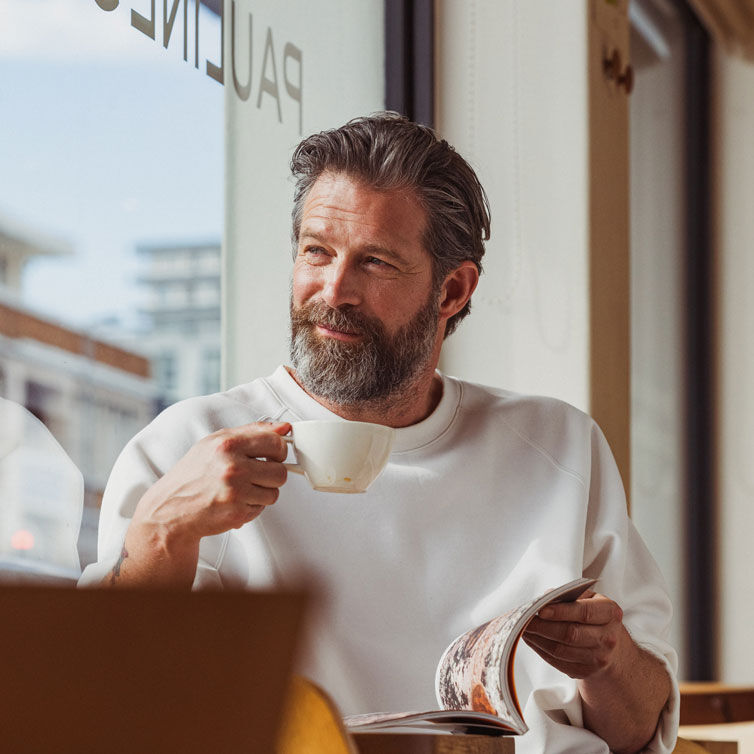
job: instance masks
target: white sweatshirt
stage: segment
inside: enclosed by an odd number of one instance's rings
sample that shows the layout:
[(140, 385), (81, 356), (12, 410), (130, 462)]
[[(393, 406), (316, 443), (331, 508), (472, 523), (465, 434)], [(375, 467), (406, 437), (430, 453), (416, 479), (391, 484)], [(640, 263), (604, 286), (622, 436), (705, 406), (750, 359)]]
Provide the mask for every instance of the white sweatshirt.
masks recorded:
[[(312, 491), (302, 477), (290, 474), (277, 502), (250, 525), (202, 540), (195, 588), (211, 584), (256, 587), (313, 581), (319, 590), (302, 671), (331, 693), (343, 713), (429, 709), (437, 706), (433, 687), (436, 665), (446, 646), (459, 634), (549, 589), (584, 574), (600, 579), (595, 589), (621, 604), (627, 629), (638, 644), (661, 659), (674, 679), (677, 657), (666, 641), (672, 610), (660, 572), (627, 516), (623, 486), (607, 443), (596, 424), (585, 414), (558, 400), (517, 395), (443, 376), (443, 396), (436, 410), (421, 423), (398, 430), (388, 466), (364, 495), (342, 495)], [(142, 493), (179, 460), (197, 440), (215, 430), (261, 420), (284, 421), (338, 418), (300, 389), (283, 366), (272, 375), (215, 395), (187, 400), (168, 408), (128, 444), (115, 465), (102, 504), (98, 562), (86, 568), (80, 583), (95, 583), (105, 576), (118, 558), (131, 516)], [(605, 743), (584, 728), (576, 682), (553, 668), (522, 643), (516, 655), (516, 685), (530, 731), (517, 744), (518, 752), (609, 752)], [(675, 687), (648, 752), (667, 752), (673, 749), (678, 721), (678, 693)]]

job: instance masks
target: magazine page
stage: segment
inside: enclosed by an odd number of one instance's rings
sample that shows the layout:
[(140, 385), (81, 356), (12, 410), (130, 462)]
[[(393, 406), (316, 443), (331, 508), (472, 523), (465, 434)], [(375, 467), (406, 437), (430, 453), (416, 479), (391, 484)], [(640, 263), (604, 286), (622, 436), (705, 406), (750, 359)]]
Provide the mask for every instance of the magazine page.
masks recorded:
[(368, 730), (413, 729), (434, 732), (445, 732), (497, 736), (518, 733), (497, 716), (465, 710), (433, 710), (422, 712), (383, 713), (351, 715), (344, 718), (344, 723), (348, 729), (355, 732)]
[(580, 578), (549, 591), (533, 600), (458, 637), (444, 652), (436, 671), (436, 689), (438, 698), (444, 709), (420, 712), (371, 713), (347, 716), (343, 722), (352, 731), (404, 729), (440, 730), (455, 733), (494, 735), (523, 734), (528, 729), (523, 720), (513, 684), (513, 662), (516, 645), (526, 626), (541, 608), (553, 602), (574, 600), (595, 583), (595, 579)]
[(542, 607), (553, 602), (574, 600), (597, 580), (581, 578), (549, 591), (533, 600), (460, 636), (447, 648), (438, 665), (436, 677), (436, 692), (441, 705), (446, 709), (468, 709), (498, 716), (514, 729), (523, 733), (527, 730), (516, 695), (513, 680), (513, 662), (516, 645), (526, 626)]

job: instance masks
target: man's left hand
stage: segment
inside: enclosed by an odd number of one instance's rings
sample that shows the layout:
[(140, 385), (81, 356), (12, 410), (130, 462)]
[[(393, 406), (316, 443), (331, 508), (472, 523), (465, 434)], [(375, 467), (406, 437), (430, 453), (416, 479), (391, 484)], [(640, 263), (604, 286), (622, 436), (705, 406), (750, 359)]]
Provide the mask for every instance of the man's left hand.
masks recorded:
[(577, 680), (582, 706), (583, 724), (606, 741), (613, 752), (628, 753), (641, 751), (654, 735), (661, 712), (669, 697), (672, 688), (670, 678), (661, 661), (636, 645), (623, 623), (623, 612), (619, 605), (604, 595), (587, 592), (574, 602), (553, 604), (546, 607), (531, 621), (523, 638), (547, 663)]
[(546, 662), (574, 679), (583, 679), (608, 668), (617, 661), (625, 640), (631, 641), (622, 623), (623, 613), (619, 605), (605, 596), (588, 590), (577, 601), (547, 605), (529, 624), (523, 638)]

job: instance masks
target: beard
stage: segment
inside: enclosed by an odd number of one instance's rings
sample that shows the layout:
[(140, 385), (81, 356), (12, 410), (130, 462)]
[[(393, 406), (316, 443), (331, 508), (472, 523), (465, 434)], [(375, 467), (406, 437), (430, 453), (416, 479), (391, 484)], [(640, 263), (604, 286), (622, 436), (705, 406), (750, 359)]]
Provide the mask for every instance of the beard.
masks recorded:
[[(292, 299), (290, 306), (291, 333), (290, 342), (290, 356), (300, 382), (307, 392), (339, 405), (379, 404), (398, 396), (424, 371), (430, 360), (436, 342), (438, 315), (437, 295), (433, 291), (428, 300), (415, 316), (391, 337), (379, 319), (368, 316), (349, 305), (335, 309), (317, 300), (295, 308)], [(359, 342), (346, 342), (317, 335), (317, 324), (336, 330), (360, 334)]]

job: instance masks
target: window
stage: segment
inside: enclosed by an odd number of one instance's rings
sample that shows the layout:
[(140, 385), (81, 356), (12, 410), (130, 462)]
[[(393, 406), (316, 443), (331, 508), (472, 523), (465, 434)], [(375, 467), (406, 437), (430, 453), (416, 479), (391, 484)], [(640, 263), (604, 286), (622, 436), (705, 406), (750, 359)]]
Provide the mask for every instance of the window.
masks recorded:
[(155, 357), (154, 362), (156, 368), (155, 373), (158, 383), (163, 392), (168, 393), (175, 388), (177, 379), (177, 367), (175, 354), (171, 353), (163, 353)]
[[(186, 284), (193, 268), (183, 249), (202, 248), (223, 235), (224, 88), (206, 72), (206, 62), (222, 60), (219, 16), (197, 0), (188, 0), (187, 25), (179, 12), (170, 27), (163, 23), (163, 3), (155, 3), (155, 18), (133, 26), (131, 14), (148, 15), (150, 3), (103, 3), (92, 0), (3, 0), (0, 63), (3, 69), (3, 116), (0, 120), (0, 291), (15, 320), (13, 334), (0, 329), (0, 392), (39, 415), (85, 477), (87, 502), (97, 505), (114, 458), (114, 453), (154, 416), (156, 406), (175, 400), (184, 381), (197, 377), (180, 373), (189, 363), (176, 357), (185, 340), (185, 320), (163, 326), (163, 319), (191, 306)], [(79, 549), (85, 561), (95, 552), (96, 507), (90, 506)], [(45, 521), (29, 520), (28, 531), (45, 531)], [(219, 327), (212, 344), (219, 349)]]
[(206, 394), (219, 391), (220, 385), (220, 374), (221, 356), (219, 348), (209, 348), (204, 351), (202, 362), (202, 383), (201, 392)]

